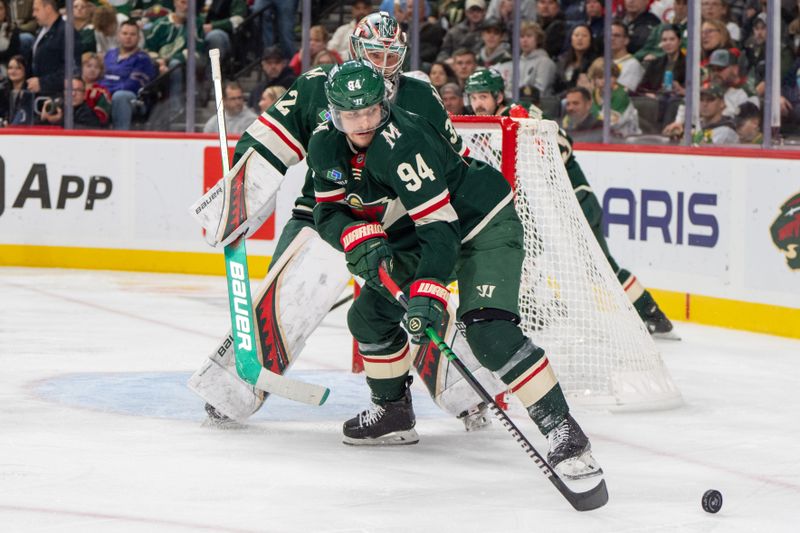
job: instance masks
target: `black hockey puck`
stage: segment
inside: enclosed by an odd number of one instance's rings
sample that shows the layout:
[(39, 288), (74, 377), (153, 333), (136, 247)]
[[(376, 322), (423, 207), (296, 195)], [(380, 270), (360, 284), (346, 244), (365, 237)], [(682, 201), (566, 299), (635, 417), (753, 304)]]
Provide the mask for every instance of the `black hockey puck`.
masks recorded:
[(713, 490), (708, 490), (703, 494), (702, 501), (702, 507), (706, 512), (711, 513), (717, 513), (721, 509), (722, 505), (722, 496), (720, 492), (712, 489)]

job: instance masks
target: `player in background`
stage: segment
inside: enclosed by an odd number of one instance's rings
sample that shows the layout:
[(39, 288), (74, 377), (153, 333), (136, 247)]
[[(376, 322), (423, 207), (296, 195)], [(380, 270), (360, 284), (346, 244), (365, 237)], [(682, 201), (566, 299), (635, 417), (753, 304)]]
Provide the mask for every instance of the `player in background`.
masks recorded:
[[(329, 118), (328, 104), (323, 86), (333, 65), (321, 65), (302, 74), (279, 100), (248, 127), (237, 143), (233, 160), (235, 164), (249, 148), (253, 148), (283, 175), (289, 167), (306, 158), (306, 151), (312, 132)], [(459, 154), (464, 154), (466, 150), (435, 90), (429, 83), (401, 75), (401, 68), (407, 50), (406, 39), (396, 20), (384, 11), (367, 16), (358, 23), (351, 37), (351, 56), (369, 61), (384, 77), (389, 98), (398, 106), (424, 118), (447, 140), (451, 149)], [(310, 170), (306, 176), (301, 195), (296, 199), (291, 218), (283, 228), (270, 264), (271, 269), (304, 228), (314, 229), (312, 211), (316, 203)], [(469, 397), (454, 403), (468, 403), (458, 408), (440, 401), (435, 392), (431, 391), (440, 406), (462, 419), (467, 430), (477, 429), (491, 423), (486, 407), (470, 390)], [(230, 419), (211, 403), (206, 403), (206, 410), (212, 423), (223, 426), (230, 423)], [(257, 331), (262, 345), (262, 352), (272, 354), (281, 351), (272, 345), (280, 340)], [(320, 318), (327, 314), (329, 307), (321, 308), (319, 301), (293, 302), (304, 306), (312, 312), (321, 313)], [(362, 208), (367, 211), (381, 207), (365, 202)], [(285, 371), (285, 365), (273, 365), (272, 371)], [(259, 309), (263, 302), (254, 301), (254, 308)], [(264, 398), (254, 407), (257, 411)], [(434, 385), (426, 381), (429, 390)], [(267, 368), (267, 361), (261, 363)]]
[[(620, 267), (611, 255), (602, 230), (602, 209), (573, 153), (572, 138), (560, 127), (558, 142), (564, 164), (576, 197), (597, 241), (629, 298), (651, 335), (668, 337), (672, 336), (673, 325), (661, 310), (650, 293), (645, 289), (631, 272)], [(502, 77), (495, 69), (479, 69), (470, 76), (465, 85), (465, 94), (475, 115), (484, 116), (509, 116), (519, 118), (547, 119), (539, 107), (506, 101), (504, 93), (505, 85)]]
[[(412, 444), (418, 441), (410, 391), (408, 335), (417, 344), (426, 342), (424, 329), (439, 325), (450, 294), (445, 285), (456, 277), (461, 298), (457, 316), (465, 326), (467, 341), (481, 364), (495, 373), (524, 404), (531, 418), (550, 443), (548, 462), (566, 477), (581, 478), (603, 473), (591, 454), (589, 441), (572, 416), (555, 374), (543, 350), (525, 336), (519, 326), (518, 295), (524, 254), (523, 229), (513, 205), (513, 193), (503, 175), (489, 164), (460, 157), (434, 127), (388, 101), (381, 76), (366, 62), (350, 61), (333, 70), (325, 87), (332, 118), (317, 128), (308, 145), (308, 163), (313, 172), (317, 204), (313, 212), (317, 230), (326, 241), (344, 253), (348, 266), (367, 282), (348, 312), (348, 325), (365, 356), (365, 368), (373, 406), (343, 424), (344, 442), (351, 445)], [(381, 264), (410, 297), (407, 314), (382, 285), (377, 270)], [(368, 202), (385, 208), (367, 213), (359, 207)], [(401, 325), (404, 316), (408, 336)], [(493, 291), (479, 290), (490, 285)]]

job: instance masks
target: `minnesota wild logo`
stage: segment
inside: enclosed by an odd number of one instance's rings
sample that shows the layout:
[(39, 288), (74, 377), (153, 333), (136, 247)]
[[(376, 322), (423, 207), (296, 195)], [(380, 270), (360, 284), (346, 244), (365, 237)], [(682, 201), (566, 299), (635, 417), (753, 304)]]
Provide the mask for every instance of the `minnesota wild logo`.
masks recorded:
[(393, 39), (398, 31), (398, 27), (397, 22), (394, 18), (386, 17), (382, 17), (381, 22), (378, 27), (379, 36), (383, 39)]
[(779, 216), (775, 219), (770, 228), (770, 232), (774, 243), (785, 256), (789, 267), (793, 270), (800, 270), (800, 193), (797, 193), (786, 201), (781, 207)]
[(390, 201), (386, 196), (372, 202), (365, 203), (361, 197), (357, 194), (349, 194), (346, 198), (346, 202), (354, 213), (361, 219), (376, 222), (381, 222), (383, 218)]

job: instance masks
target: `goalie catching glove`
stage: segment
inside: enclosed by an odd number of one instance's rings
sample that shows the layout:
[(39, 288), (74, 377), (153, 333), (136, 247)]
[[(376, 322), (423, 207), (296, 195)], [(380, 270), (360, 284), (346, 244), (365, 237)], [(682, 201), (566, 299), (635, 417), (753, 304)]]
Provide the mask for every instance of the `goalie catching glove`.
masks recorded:
[(421, 279), (413, 282), (410, 288), (410, 297), (406, 317), (406, 326), (413, 343), (418, 344), (425, 342), (425, 329), (430, 326), (437, 328), (442, 321), (449, 294), (447, 289), (440, 281), (433, 279)]
[(379, 223), (356, 222), (346, 225), (340, 239), (344, 250), (348, 269), (352, 274), (365, 280), (366, 284), (379, 291), (383, 287), (378, 274), (378, 269), (382, 262), (386, 262), (388, 271), (391, 271), (392, 251), (388, 244), (386, 234)]

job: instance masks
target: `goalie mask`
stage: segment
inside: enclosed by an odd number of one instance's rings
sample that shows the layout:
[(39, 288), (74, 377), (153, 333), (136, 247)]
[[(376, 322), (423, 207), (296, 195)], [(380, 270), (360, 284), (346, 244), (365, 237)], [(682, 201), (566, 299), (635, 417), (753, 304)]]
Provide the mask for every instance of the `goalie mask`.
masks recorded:
[(361, 19), (350, 38), (350, 50), (351, 58), (364, 60), (370, 63), (387, 79), (395, 77), (400, 71), (407, 51), (406, 36), (402, 31), (396, 19), (385, 12), (380, 12), (371, 14)]
[(387, 99), (383, 77), (367, 61), (348, 61), (340, 66), (333, 68), (325, 85), (325, 92), (329, 105), (331, 120), (337, 129), (347, 134), (363, 133), (377, 129), (387, 121), (389, 116), (389, 103)]

